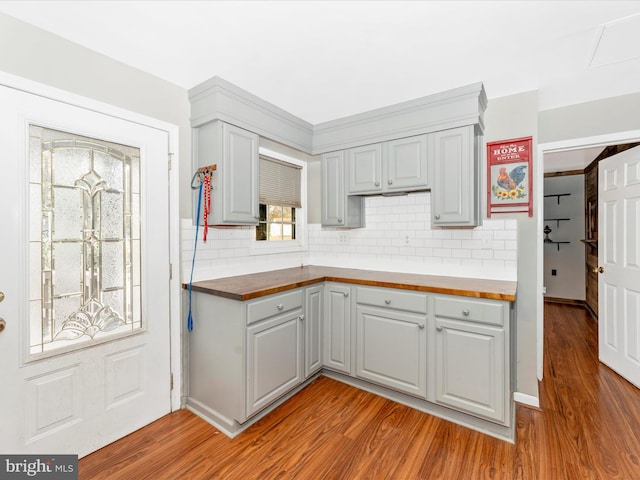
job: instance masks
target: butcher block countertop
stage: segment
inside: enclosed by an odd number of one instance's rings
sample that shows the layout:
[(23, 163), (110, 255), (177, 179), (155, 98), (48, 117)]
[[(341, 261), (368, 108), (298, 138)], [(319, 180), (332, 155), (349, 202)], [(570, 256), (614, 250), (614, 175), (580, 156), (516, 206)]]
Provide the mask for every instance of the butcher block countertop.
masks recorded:
[[(429, 275), (340, 268), (316, 266), (298, 267), (196, 282), (192, 284), (192, 291), (219, 296), (239, 301), (243, 301), (327, 281), (379, 287), (396, 288), (417, 291), (511, 301), (515, 301), (517, 282), (511, 281)], [(189, 285), (183, 285), (186, 289)]]

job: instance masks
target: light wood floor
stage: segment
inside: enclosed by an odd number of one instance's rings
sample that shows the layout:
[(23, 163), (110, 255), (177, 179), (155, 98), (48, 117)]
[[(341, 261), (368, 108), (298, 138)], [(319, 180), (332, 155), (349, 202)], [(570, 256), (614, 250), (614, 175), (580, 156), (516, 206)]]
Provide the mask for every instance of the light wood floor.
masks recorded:
[(323, 377), (319, 379), (232, 441), (188, 411), (178, 411), (80, 460), (79, 467), (80, 479), (243, 479), (328, 479), (332, 480), (423, 479), (471, 480), (488, 478), (535, 480), (586, 479), (640, 479), (640, 391), (597, 361), (597, 325), (581, 307), (556, 304), (545, 304), (545, 363), (544, 380), (541, 384), (541, 410), (517, 406), (517, 439), (515, 445), (481, 434)]

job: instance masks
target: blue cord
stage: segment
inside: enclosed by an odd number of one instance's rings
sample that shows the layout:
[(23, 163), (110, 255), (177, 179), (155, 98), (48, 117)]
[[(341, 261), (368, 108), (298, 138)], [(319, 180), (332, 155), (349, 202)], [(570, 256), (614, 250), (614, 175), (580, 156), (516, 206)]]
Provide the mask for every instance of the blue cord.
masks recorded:
[(194, 247), (192, 262), (190, 279), (189, 284), (189, 309), (187, 323), (188, 330), (190, 333), (193, 329), (192, 302), (192, 291), (193, 275), (195, 264), (196, 251), (197, 247), (200, 216), (202, 197), (203, 183), (201, 183), (199, 188), (198, 201), (196, 220), (196, 231)]

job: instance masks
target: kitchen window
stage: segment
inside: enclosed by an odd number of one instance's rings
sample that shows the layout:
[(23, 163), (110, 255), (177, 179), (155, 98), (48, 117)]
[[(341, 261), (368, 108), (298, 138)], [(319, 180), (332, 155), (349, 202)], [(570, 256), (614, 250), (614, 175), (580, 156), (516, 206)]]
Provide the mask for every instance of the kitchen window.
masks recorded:
[(302, 201), (306, 196), (306, 171), (304, 162), (276, 152), (261, 148), (259, 162), (259, 222), (255, 229), (255, 236), (251, 246), (251, 254), (291, 252), (303, 250), (306, 244), (304, 240), (306, 208)]

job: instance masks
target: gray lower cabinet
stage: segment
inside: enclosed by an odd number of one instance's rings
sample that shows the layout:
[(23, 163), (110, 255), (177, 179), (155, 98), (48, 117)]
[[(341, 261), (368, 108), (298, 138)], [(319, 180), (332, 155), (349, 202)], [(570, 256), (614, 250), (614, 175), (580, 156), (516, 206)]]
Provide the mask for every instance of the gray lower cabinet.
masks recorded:
[(352, 374), (351, 355), (351, 316), (352, 306), (351, 287), (344, 284), (326, 283), (324, 289), (324, 317), (325, 321), (324, 329), (323, 361), (325, 367), (347, 374)]
[[(206, 294), (194, 294), (195, 313), (194, 330), (189, 333), (189, 373), (187, 406), (231, 434), (241, 430), (240, 425), (303, 382), (305, 378), (305, 346), (310, 344), (313, 350), (307, 364), (309, 375), (320, 368), (319, 353), (320, 331), (319, 318), (321, 310), (316, 286), (292, 290), (244, 302)], [(308, 315), (315, 326), (308, 330)], [(310, 299), (311, 305), (305, 305), (305, 299)]]
[(323, 226), (358, 228), (365, 226), (364, 198), (356, 196), (347, 196), (347, 189), (348, 178), (345, 173), (344, 151), (339, 151), (322, 155), (321, 162), (321, 222)]
[(435, 401), (445, 406), (507, 425), (510, 423), (510, 397), (511, 393), (510, 376), (509, 302), (494, 300), (476, 299), (470, 300), (460, 297), (438, 295), (434, 297), (435, 329)]
[(403, 292), (390, 289), (357, 287), (356, 362), (356, 376), (383, 385), (396, 390), (426, 399), (427, 363), (427, 299), (425, 294)]
[(304, 376), (302, 363), (303, 347), (303, 330), (302, 325), (303, 315), (301, 307), (284, 314), (278, 314), (247, 327), (247, 381), (246, 398), (247, 417), (250, 417), (302, 382)]
[(194, 160), (194, 170), (202, 166), (216, 164), (217, 168), (212, 178), (211, 191), (211, 212), (208, 223), (212, 225), (257, 225), (259, 216), (258, 181), (259, 136), (254, 133), (221, 121), (212, 121), (193, 130)]
[(305, 345), (304, 362), (305, 378), (309, 377), (321, 369), (323, 364), (323, 328), (322, 330), (324, 307), (323, 303), (324, 295), (324, 288), (321, 284), (317, 286), (307, 287), (305, 290), (305, 306), (304, 323)]
[(441, 131), (430, 134), (430, 157), (433, 164), (432, 215), (432, 225), (445, 226), (477, 226), (480, 221), (480, 173), (479, 162), (481, 157), (479, 152), (480, 138), (476, 136), (474, 126), (468, 126)]

